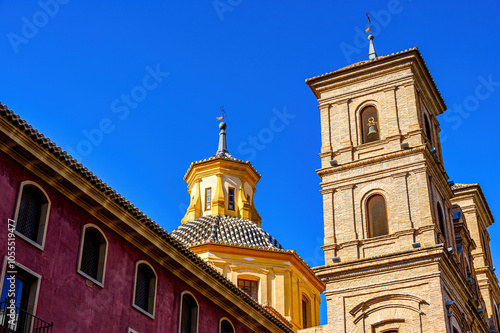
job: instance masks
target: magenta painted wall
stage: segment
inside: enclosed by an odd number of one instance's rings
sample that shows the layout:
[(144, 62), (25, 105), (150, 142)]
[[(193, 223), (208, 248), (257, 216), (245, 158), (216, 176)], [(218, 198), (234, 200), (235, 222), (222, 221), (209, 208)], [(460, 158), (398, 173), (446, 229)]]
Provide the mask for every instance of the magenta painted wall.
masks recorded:
[[(36, 316), (46, 321), (54, 321), (54, 332), (80, 332), (125, 333), (129, 327), (140, 333), (153, 332), (178, 332), (180, 296), (183, 291), (188, 290), (195, 296), (199, 304), (199, 333), (218, 333), (218, 322), (221, 317), (229, 317), (238, 332), (252, 332), (248, 328), (239, 323), (211, 301), (198, 293), (166, 269), (159, 265), (71, 201), (41, 180), (2, 152), (0, 153), (0, 252), (2, 261), (7, 252), (7, 218), (13, 218), (20, 183), (25, 180), (30, 180), (39, 184), (47, 192), (52, 204), (50, 213), (44, 251), (42, 251), (21, 239), (16, 239), (16, 261), (42, 276)], [(104, 288), (86, 286), (86, 279), (76, 272), (82, 226), (88, 223), (94, 223), (103, 230), (108, 240), (109, 245)], [(139, 260), (146, 260), (155, 268), (158, 281), (155, 315), (154, 320), (135, 309), (131, 306), (133, 289), (135, 264)]]

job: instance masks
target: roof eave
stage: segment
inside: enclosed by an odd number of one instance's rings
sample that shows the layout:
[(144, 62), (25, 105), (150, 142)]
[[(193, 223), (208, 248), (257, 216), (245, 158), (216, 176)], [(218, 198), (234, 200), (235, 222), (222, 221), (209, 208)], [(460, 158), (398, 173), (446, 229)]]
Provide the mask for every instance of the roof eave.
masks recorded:
[(440, 109), (439, 114), (446, 110), (446, 104), (440, 93), (434, 80), (420, 52), (417, 47), (415, 47), (410, 49), (393, 54), (379, 57), (376, 59), (368, 60), (358, 64), (356, 63), (322, 75), (307, 79), (306, 82), (317, 98), (321, 98), (320, 93), (317, 88), (325, 83), (325, 82), (334, 80), (337, 76), (344, 76), (368, 69), (373, 66), (378, 66), (390, 62), (414, 55), (418, 60), (421, 65), (424, 72), (429, 80), (429, 84), (434, 94), (439, 102)]

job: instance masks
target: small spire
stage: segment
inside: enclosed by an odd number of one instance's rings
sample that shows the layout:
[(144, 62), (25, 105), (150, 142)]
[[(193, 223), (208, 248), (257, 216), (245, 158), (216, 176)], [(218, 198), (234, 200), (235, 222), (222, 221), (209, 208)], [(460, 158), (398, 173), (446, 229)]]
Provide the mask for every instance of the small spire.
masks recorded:
[(373, 41), (374, 40), (374, 36), (370, 34), (368, 37), (369, 41), (370, 39), (369, 50), (369, 59), (372, 60), (377, 58), (378, 57), (376, 53)]
[(226, 134), (225, 130), (227, 127), (226, 123), (222, 121), (219, 125), (220, 131), (219, 136), (219, 140), (218, 149), (216, 153), (217, 156), (225, 156), (229, 155), (227, 148), (226, 138)]
[(368, 13), (366, 13), (366, 15), (368, 19), (369, 25), (365, 32), (370, 34), (368, 35), (369, 45), (369, 59), (372, 60), (376, 59), (377, 57), (373, 41), (374, 40), (374, 36), (371, 34), (371, 30), (372, 24)]
[(217, 118), (218, 121), (222, 121), (219, 125), (220, 130), (221, 130), (219, 134), (219, 142), (218, 149), (216, 153), (216, 156), (228, 156), (229, 154), (228, 149), (227, 151), (226, 134), (225, 130), (227, 127), (226, 123), (223, 120), (229, 116), (231, 115), (226, 115), (226, 113), (223, 106), (220, 107), (222, 116)]

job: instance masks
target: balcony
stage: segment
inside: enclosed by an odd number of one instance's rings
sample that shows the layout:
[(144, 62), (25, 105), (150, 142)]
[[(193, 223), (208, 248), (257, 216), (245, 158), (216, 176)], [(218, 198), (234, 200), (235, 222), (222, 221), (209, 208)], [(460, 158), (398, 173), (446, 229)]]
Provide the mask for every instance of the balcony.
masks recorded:
[(0, 303), (0, 333), (52, 333), (53, 323), (49, 323), (16, 306), (9, 307), (9, 301), (7, 299)]

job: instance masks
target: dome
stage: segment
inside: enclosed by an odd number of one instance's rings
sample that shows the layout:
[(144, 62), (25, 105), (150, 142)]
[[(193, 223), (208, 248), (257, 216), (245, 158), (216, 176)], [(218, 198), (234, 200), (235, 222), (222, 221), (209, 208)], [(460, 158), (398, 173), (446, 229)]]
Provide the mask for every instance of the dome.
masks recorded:
[(224, 216), (216, 215), (218, 216), (210, 216), (200, 217), (192, 221), (185, 222), (171, 233), (172, 237), (187, 246), (211, 242), (229, 245), (283, 250), (282, 245), (273, 237), (250, 220), (244, 220), (238, 217)]

